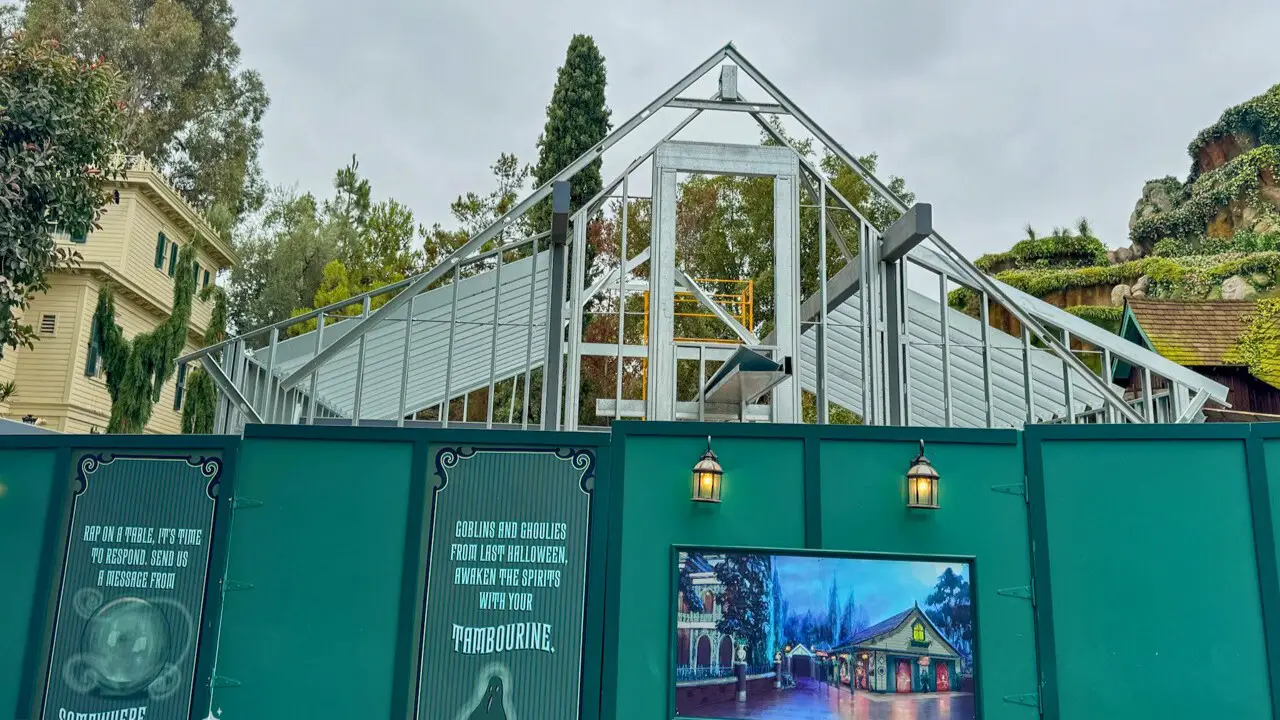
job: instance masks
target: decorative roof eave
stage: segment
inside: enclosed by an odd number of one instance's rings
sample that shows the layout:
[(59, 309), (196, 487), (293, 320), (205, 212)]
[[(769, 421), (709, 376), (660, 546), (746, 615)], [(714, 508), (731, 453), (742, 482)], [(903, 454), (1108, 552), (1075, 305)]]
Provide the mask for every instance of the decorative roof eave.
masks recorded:
[(146, 158), (140, 155), (131, 155), (124, 158), (126, 170), (124, 176), (117, 181), (124, 183), (141, 185), (175, 213), (189, 228), (198, 242), (203, 242), (212, 252), (220, 257), (223, 269), (235, 267), (241, 261), (234, 250), (190, 203), (177, 191), (163, 174)]
[[(833, 652), (852, 650), (860, 648), (881, 649), (883, 648), (869, 648), (873, 644), (881, 641), (885, 638), (900, 630), (915, 618), (920, 618), (931, 628), (938, 639), (953, 656), (964, 657), (949, 641), (933, 622), (917, 605), (911, 611), (906, 613), (898, 624), (877, 634), (849, 644), (834, 648)], [(939, 653), (919, 652), (915, 654), (928, 655), (939, 655)]]

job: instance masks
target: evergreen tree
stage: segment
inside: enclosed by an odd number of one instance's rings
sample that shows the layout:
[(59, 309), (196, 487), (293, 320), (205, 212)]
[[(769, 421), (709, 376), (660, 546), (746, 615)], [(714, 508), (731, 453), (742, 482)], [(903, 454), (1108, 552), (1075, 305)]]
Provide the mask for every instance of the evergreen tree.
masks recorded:
[[(539, 158), (533, 173), (536, 186), (540, 186), (605, 137), (611, 128), (611, 113), (605, 103), (606, 76), (605, 61), (594, 40), (589, 35), (574, 35), (568, 47), (565, 63), (559, 70), (552, 98), (547, 108), (547, 119), (543, 133), (538, 140)], [(597, 159), (577, 173), (571, 182), (571, 213), (601, 190), (601, 160)], [(549, 198), (530, 212), (535, 232), (550, 229), (551, 207)], [(591, 267), (593, 255), (589, 250), (587, 257), (587, 268)]]
[(113, 403), (107, 433), (142, 433), (160, 396), (163, 385), (174, 373), (176, 359), (184, 347), (191, 313), (195, 282), (192, 266), (192, 247), (188, 246), (181, 250), (174, 280), (173, 307), (170, 316), (153, 331), (139, 334), (131, 340), (125, 339), (121, 328), (116, 324), (114, 294), (110, 287), (104, 287), (99, 293), (92, 329), (92, 340), (101, 350), (108, 392)]
[[(213, 432), (216, 414), (217, 392), (212, 379), (201, 366), (196, 366), (187, 375), (182, 412), (182, 434), (209, 434)], [(204, 345), (209, 346), (225, 340), (228, 311), (226, 295), (222, 289), (212, 283), (201, 292), (201, 299), (206, 301), (213, 297), (214, 304), (209, 325), (204, 336)]]
[(837, 642), (841, 634), (841, 621), (840, 606), (838, 598), (838, 589), (836, 577), (833, 572), (829, 593), (828, 604), (827, 622), (826, 625), (827, 629), (826, 640), (831, 643)]

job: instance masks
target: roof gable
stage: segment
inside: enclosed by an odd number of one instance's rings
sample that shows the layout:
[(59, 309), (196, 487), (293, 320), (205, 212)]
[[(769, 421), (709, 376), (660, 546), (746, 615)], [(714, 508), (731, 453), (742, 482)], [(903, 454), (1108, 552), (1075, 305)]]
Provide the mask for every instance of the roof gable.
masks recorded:
[[(1249, 301), (1218, 300), (1196, 301), (1154, 300), (1146, 298), (1127, 298), (1120, 333), (1124, 339), (1146, 347), (1185, 367), (1233, 366), (1244, 365), (1235, 355), (1236, 344), (1248, 328), (1248, 318), (1256, 311), (1256, 303)], [(1112, 375), (1118, 379), (1127, 379), (1132, 368), (1127, 363), (1117, 362)]]
[(877, 647), (882, 646), (886, 649), (892, 649), (899, 646), (908, 647), (915, 645), (923, 649), (927, 646), (912, 642), (913, 627), (918, 622), (923, 625), (928, 650), (931, 655), (947, 654), (957, 656), (961, 655), (925, 613), (917, 605), (908, 610), (894, 615), (858, 633), (842, 647), (848, 648), (854, 646), (866, 647), (870, 646)]

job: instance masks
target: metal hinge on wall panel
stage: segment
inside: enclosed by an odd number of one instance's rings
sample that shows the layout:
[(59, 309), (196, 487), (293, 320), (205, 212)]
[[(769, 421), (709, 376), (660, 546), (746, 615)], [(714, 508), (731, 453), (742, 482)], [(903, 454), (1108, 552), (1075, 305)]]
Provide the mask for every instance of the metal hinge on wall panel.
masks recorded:
[(225, 688), (242, 686), (241, 682), (232, 678), (221, 676), (215, 676), (209, 685), (213, 688)]
[(253, 589), (254, 585), (250, 583), (230, 580), (226, 580), (223, 584), (223, 592), (242, 591)]
[(258, 507), (262, 506), (264, 502), (243, 497), (236, 497), (233, 501), (232, 505), (233, 509), (242, 509)]
[(1002, 700), (1005, 702), (1031, 707), (1039, 708), (1039, 693), (1032, 693), (1003, 696)]
[(991, 486), (991, 490), (995, 492), (1013, 495), (1026, 498), (1025, 483), (1014, 483), (1016, 484), (997, 485)]
[(1001, 589), (997, 589), (997, 594), (1003, 596), (1032, 600), (1031, 586), (1019, 586)]

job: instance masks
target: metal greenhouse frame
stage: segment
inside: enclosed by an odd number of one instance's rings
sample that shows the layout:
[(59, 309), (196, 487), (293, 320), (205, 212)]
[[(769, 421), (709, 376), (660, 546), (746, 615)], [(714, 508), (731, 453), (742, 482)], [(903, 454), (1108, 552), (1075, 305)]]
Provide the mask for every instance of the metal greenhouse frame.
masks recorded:
[[(1047, 422), (1197, 422), (1207, 401), (1226, 405), (1228, 388), (982, 273), (933, 227), (930, 205), (907, 206), (729, 44), (721, 48), (592, 148), (428, 272), (201, 349), (178, 360), (201, 362), (219, 388), (218, 432), (238, 432), (246, 422), (473, 425), (577, 430), (581, 416), (803, 423), (805, 400), (813, 398), (808, 422), (829, 423), (832, 407), (845, 408), (868, 424), (1005, 427)], [(718, 304), (709, 290), (676, 266), (675, 251), (676, 173), (731, 174), (774, 178), (773, 330), (763, 339)], [(506, 236), (514, 222), (664, 107), (692, 111), (569, 217), (566, 196), (557, 200), (557, 221), (550, 232), (515, 240)], [(891, 227), (877, 228), (768, 122), (768, 116), (789, 116), (903, 215)], [(777, 142), (769, 146), (675, 141), (674, 137), (705, 112), (745, 113)], [(609, 200), (621, 198), (620, 249), (613, 268), (587, 288), (587, 224)], [(699, 302), (734, 335), (734, 343), (677, 341), (672, 318), (676, 288)], [(649, 247), (628, 254), (627, 216), (632, 178), (647, 165), (653, 177)], [(818, 292), (801, 296), (800, 209), (818, 211)], [(617, 342), (586, 341), (583, 334), (590, 301), (612, 299), (618, 323)], [(581, 392), (584, 358), (604, 358), (615, 367), (615, 384), (588, 408)], [(649, 292), (644, 343), (625, 342), (626, 298)], [(978, 296), (978, 319), (947, 306), (946, 297), (952, 287), (967, 287)], [(1141, 370), (1138, 390), (1127, 393), (1111, 382), (1112, 368), (1120, 360)], [(719, 67), (719, 91), (709, 99), (683, 98), (682, 93)], [(739, 72), (765, 92), (770, 103), (749, 102), (738, 89)], [(937, 280), (937, 299), (906, 280), (912, 267)], [(829, 215), (835, 209), (856, 218), (856, 237), (845, 237)], [(988, 314), (998, 306), (1016, 323), (1016, 336), (993, 327)], [(677, 385), (695, 366), (696, 391), (682, 397)], [(471, 394), (486, 388), (482, 420), (469, 406)], [(624, 376), (641, 382), (639, 397), (625, 397)], [(1081, 360), (1078, 347), (1098, 360), (1096, 369)], [(840, 256), (827, 258), (829, 238)], [(647, 263), (647, 279), (634, 272)], [(313, 321), (316, 329), (295, 334)]]

